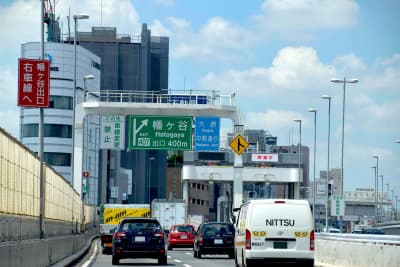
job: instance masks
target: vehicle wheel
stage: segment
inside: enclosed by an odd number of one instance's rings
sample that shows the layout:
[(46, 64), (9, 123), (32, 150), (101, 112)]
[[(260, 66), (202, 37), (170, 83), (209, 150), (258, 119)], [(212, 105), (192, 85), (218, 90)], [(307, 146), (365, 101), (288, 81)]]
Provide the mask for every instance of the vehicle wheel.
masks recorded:
[(235, 267), (239, 267), (239, 262), (237, 260), (237, 256), (235, 252)]
[(174, 249), (173, 248), (172, 245), (168, 245), (167, 249), (170, 250)]
[(165, 255), (160, 255), (158, 259), (158, 265), (167, 265), (167, 256)]
[(314, 267), (314, 260), (311, 260), (302, 262), (301, 263), (299, 266), (306, 267)]
[(228, 255), (229, 259), (231, 259), (235, 258), (234, 252), (230, 252)]
[(197, 258), (198, 257), (197, 252), (195, 249), (193, 252), (194, 258)]
[(113, 255), (112, 258), (112, 265), (119, 265), (119, 258)]

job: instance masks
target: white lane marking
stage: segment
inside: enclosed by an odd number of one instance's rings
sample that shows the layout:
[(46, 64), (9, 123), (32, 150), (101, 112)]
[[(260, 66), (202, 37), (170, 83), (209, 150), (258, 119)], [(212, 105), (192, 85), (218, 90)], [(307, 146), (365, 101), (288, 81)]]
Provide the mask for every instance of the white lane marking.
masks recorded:
[(179, 263), (183, 262), (181, 260), (175, 259), (174, 260), (175, 262)]
[(184, 254), (188, 255), (193, 255), (193, 253), (191, 252), (188, 252)]
[(172, 257), (168, 255), (167, 258), (172, 258)]
[(191, 265), (187, 264), (183, 264), (184, 267), (193, 267)]
[(96, 242), (95, 245), (94, 252), (88, 261), (87, 261), (81, 266), (84, 267), (88, 267), (93, 261), (94, 263), (94, 258), (96, 257), (97, 253), (98, 246), (98, 242)]

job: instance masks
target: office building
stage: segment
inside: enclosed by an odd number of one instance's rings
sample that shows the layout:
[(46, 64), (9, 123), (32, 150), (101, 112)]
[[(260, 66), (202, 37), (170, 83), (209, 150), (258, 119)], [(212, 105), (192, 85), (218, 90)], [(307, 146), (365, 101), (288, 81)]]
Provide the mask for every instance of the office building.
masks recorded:
[[(45, 45), (45, 56), (50, 62), (50, 107), (44, 110), (44, 162), (50, 165), (69, 182), (72, 183), (71, 166), (73, 147), (72, 149), (73, 121), (74, 75), (74, 44), (54, 42), (47, 42)], [(95, 195), (97, 191), (98, 177), (99, 172), (98, 167), (98, 155), (97, 151), (99, 143), (97, 138), (98, 134), (99, 119), (98, 116), (88, 116), (84, 123), (84, 146), (83, 150), (85, 155), (83, 165), (89, 176), (88, 178), (89, 182), (87, 195), (89, 204), (95, 203)], [(78, 103), (82, 101), (84, 86), (84, 81), (83, 77), (87, 75), (93, 75), (94, 79), (87, 80), (86, 84), (89, 90), (98, 91), (100, 87), (100, 71), (101, 59), (93, 53), (82, 47), (77, 46), (77, 67), (76, 94)], [(39, 109), (35, 108), (21, 108), (20, 119), (20, 141), (34, 152), (38, 153), (39, 141)], [(27, 58), (36, 59), (40, 58), (41, 52), (41, 44), (38, 42), (30, 42), (21, 45), (21, 58)]]

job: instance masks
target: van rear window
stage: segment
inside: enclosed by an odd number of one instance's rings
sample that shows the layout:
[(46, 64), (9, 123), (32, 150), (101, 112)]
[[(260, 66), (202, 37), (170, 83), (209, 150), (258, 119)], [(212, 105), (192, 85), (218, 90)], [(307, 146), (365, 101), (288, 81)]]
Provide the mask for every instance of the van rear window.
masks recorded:
[(290, 204), (267, 204), (261, 203), (259, 204), (255, 204), (252, 208), (251, 225), (254, 227), (309, 227), (312, 225), (312, 217), (311, 212), (309, 207), (304, 205)]

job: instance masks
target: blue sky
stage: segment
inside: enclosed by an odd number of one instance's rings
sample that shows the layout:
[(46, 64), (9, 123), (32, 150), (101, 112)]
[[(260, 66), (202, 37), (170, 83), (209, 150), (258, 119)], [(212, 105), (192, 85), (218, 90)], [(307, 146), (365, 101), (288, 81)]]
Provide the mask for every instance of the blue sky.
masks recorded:
[[(209, 90), (214, 89), (227, 94), (236, 93), (242, 117), (247, 128), (269, 130), (272, 135), (276, 135), (280, 144), (285, 145), (289, 143), (289, 136), (293, 136), (296, 144), (298, 139), (298, 126), (292, 119), (303, 119), (302, 143), (308, 145), (313, 152), (313, 113), (306, 112), (308, 108), (317, 108), (317, 175), (326, 168), (327, 156), (327, 101), (319, 98), (324, 94), (332, 95), (331, 148), (331, 167), (340, 167), (342, 100), (342, 85), (329, 82), (332, 77), (359, 78), (359, 84), (349, 84), (346, 89), (346, 100), (344, 178), (345, 191), (374, 186), (373, 155), (379, 155), (380, 173), (396, 194), (400, 194), (400, 145), (394, 142), (400, 138), (400, 20), (400, 1), (394, 0), (373, 1), (327, 0), (306, 0), (296, 1), (280, 0), (226, 1), (150, 0), (144, 1), (114, 0), (57, 0), (56, 13), (63, 23), (63, 28), (66, 33), (66, 17), (70, 8), (71, 14), (88, 13), (90, 20), (80, 22), (79, 28), (85, 30), (101, 25), (100, 15), (102, 10), (102, 26), (116, 26), (121, 34), (139, 35), (142, 22), (147, 24), (154, 35), (170, 36), (170, 64), (169, 87), (175, 89)], [(21, 43), (40, 40), (39, 0), (0, 1), (0, 15), (2, 22), (0, 29), (0, 89), (4, 96), (0, 100), (0, 126), (15, 136), (19, 136), (19, 112), (16, 106), (17, 66)], [(226, 130), (230, 130), (230, 123), (225, 123)], [(311, 163), (310, 174), (314, 170)]]

